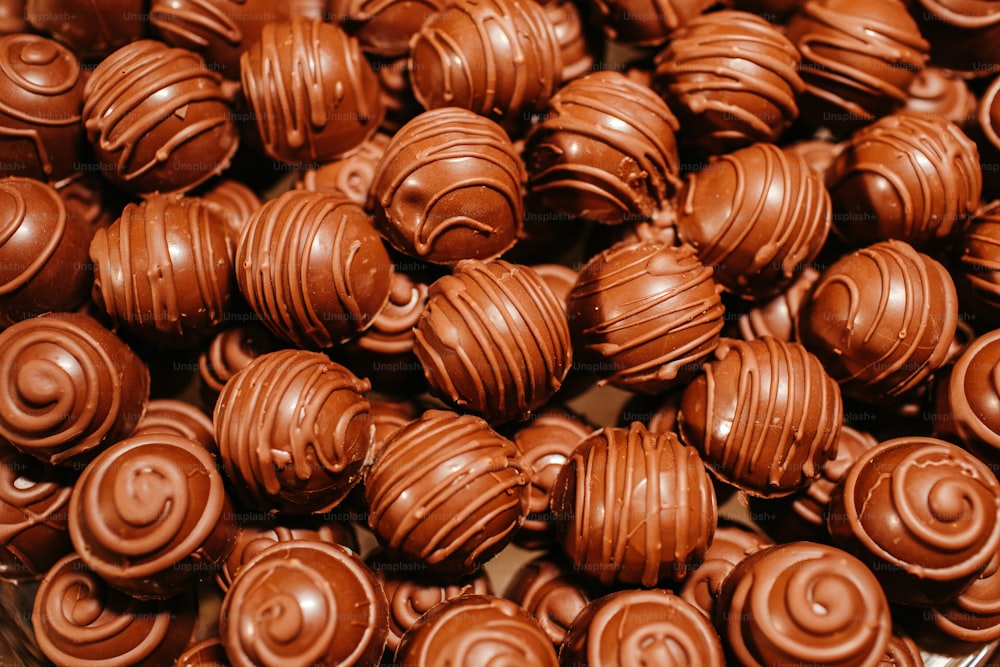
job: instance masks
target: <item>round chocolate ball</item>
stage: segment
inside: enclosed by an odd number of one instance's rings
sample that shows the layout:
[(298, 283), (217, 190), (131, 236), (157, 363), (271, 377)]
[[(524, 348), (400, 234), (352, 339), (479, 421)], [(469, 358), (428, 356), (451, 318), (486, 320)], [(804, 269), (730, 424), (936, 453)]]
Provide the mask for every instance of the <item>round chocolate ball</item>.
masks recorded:
[(963, 279), (967, 281), (976, 300), (1000, 312), (1000, 200), (988, 204), (976, 212), (971, 222), (959, 240), (961, 256), (959, 265)]
[(111, 2), (94, 2), (90, 0), (25, 0), (23, 16), (34, 29), (50, 36), (68, 46), (79, 58), (87, 60), (101, 59), (116, 49), (145, 37), (148, 15), (145, 0), (115, 0)]
[(366, 54), (383, 58), (398, 58), (408, 56), (410, 40), (418, 33), (426, 20), (449, 4), (443, 0), (384, 0), (378, 3), (367, 0), (329, 0), (329, 14), (349, 32), (359, 43), (361, 50)]
[(944, 436), (951, 436), (985, 461), (994, 465), (1000, 462), (1000, 369), (1000, 329), (996, 329), (976, 338), (962, 353), (934, 388), (938, 398), (934, 422), (935, 432)]
[(1000, 67), (1000, 14), (991, 0), (908, 0), (907, 5), (923, 36), (930, 43), (930, 58), (932, 63), (955, 73), (964, 78), (987, 77), (996, 74)]
[(943, 636), (945, 645), (956, 642), (972, 651), (987, 643), (1000, 639), (1000, 560), (994, 558), (990, 564), (976, 580), (953, 600), (933, 608), (923, 616), (923, 620), (929, 620), (939, 635)]
[(965, 132), (975, 124), (977, 105), (977, 97), (971, 90), (967, 81), (951, 71), (935, 66), (927, 66), (917, 74), (907, 90), (908, 98), (902, 110), (943, 118), (955, 124)]
[(261, 511), (306, 514), (325, 512), (339, 504), (359, 481), (370, 460), (372, 441), (370, 408), (364, 395), (371, 385), (321, 353), (295, 349), (288, 349), (263, 354), (233, 376), (223, 389), (215, 406), (213, 421), (221, 459), (235, 495), (243, 504)]

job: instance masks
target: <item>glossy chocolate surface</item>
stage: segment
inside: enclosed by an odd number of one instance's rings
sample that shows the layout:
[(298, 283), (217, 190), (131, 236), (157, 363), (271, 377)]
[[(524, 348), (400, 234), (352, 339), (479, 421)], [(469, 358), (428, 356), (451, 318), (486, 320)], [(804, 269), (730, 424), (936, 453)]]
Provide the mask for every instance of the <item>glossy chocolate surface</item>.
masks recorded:
[(959, 642), (976, 645), (990, 642), (1000, 638), (1000, 567), (1000, 563), (995, 557), (983, 574), (954, 599), (933, 609), (928, 615), (932, 624), (944, 635)]
[(329, 12), (359, 43), (361, 50), (367, 54), (384, 58), (408, 57), (410, 41), (420, 30), (423, 23), (450, 4), (442, 0), (328, 0)]
[(973, 340), (958, 358), (936, 388), (936, 392), (940, 394), (942, 408), (936, 411), (935, 427), (948, 435), (952, 435), (987, 462), (993, 463), (1000, 460), (1000, 369), (1000, 330), (993, 330)]
[(682, 598), (700, 610), (710, 619), (715, 618), (716, 604), (723, 581), (739, 562), (751, 554), (771, 544), (770, 540), (749, 529), (738, 524), (720, 522), (715, 532), (711, 543), (705, 553), (703, 562), (683, 581), (679, 593)]
[(67, 45), (81, 59), (98, 59), (106, 56), (116, 49), (144, 37), (146, 33), (146, 3), (141, 0), (113, 0), (98, 2), (87, 0), (24, 0), (24, 17), (32, 28), (50, 35), (55, 39)]
[(930, 43), (930, 57), (932, 63), (955, 72), (964, 78), (993, 76), (1000, 67), (1000, 15), (990, 0), (910, 0), (906, 3), (923, 36)]
[(242, 233), (243, 228), (250, 217), (261, 205), (261, 200), (255, 192), (240, 181), (232, 179), (223, 179), (216, 182), (206, 190), (200, 193), (201, 198), (220, 207), (223, 216), (227, 224), (227, 230), (235, 248)]
[(959, 240), (961, 256), (960, 263), (964, 279), (967, 280), (976, 299), (994, 309), (1000, 310), (1000, 202), (987, 204), (976, 213)]
[(946, 119), (964, 130), (972, 125), (975, 121), (977, 106), (977, 95), (971, 91), (967, 81), (948, 70), (934, 66), (927, 66), (917, 74), (907, 90), (908, 98), (903, 108), (906, 111), (926, 114)]
[(306, 190), (335, 192), (346, 196), (360, 205), (366, 206), (370, 189), (378, 165), (392, 137), (388, 132), (376, 132), (353, 152), (336, 160), (322, 164), (304, 171), (297, 182), (297, 187)]
[(711, 0), (587, 0), (585, 7), (600, 25), (607, 40), (622, 44), (641, 47), (650, 46), (659, 46), (666, 42), (674, 31), (688, 22), (712, 5)]
[(777, 295), (761, 303), (755, 303), (747, 312), (738, 314), (738, 329), (741, 337), (745, 340), (754, 340), (767, 335), (791, 343), (795, 338), (795, 322), (802, 303), (809, 293), (821, 273), (811, 265), (801, 271), (795, 280)]
[(144, 415), (137, 424), (131, 435), (148, 434), (166, 434), (182, 437), (201, 446), (208, 451), (217, 454), (213, 426), (210, 416), (193, 404), (182, 400), (161, 398), (148, 401)]
[(228, 667), (228, 662), (221, 638), (217, 637), (209, 637), (189, 646), (183, 653), (178, 656), (175, 662), (175, 667)]
[(284, 345), (260, 323), (251, 322), (224, 329), (215, 335), (198, 358), (199, 374), (202, 384), (202, 393), (208, 405), (213, 407), (220, 392), (232, 376), (263, 354), (281, 349)]

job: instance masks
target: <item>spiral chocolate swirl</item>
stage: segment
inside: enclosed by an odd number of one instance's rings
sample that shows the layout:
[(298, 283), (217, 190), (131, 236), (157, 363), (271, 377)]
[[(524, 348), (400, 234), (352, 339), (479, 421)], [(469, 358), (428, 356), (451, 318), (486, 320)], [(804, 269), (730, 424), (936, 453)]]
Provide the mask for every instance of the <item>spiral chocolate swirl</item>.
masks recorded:
[(428, 286), (401, 272), (394, 272), (387, 302), (373, 319), (370, 327), (351, 343), (368, 352), (383, 355), (400, 355), (412, 352), (415, 339), (414, 330), (427, 303), (428, 297)]
[(751, 530), (736, 524), (726, 524), (720, 523), (715, 532), (711, 543), (705, 553), (704, 560), (684, 581), (679, 593), (682, 598), (699, 609), (710, 619), (715, 618), (716, 602), (723, 582), (738, 563), (751, 554), (771, 544), (771, 541)]
[(960, 642), (980, 644), (985, 644), (1000, 638), (1000, 561), (995, 557), (982, 575), (953, 600), (938, 606), (929, 614), (931, 623), (945, 635)]
[(293, 540), (276, 544), (264, 550), (243, 566), (223, 600), (219, 630), (228, 657), (234, 667), (278, 667), (294, 664), (376, 665), (386, 644), (388, 613), (386, 599), (374, 575), (355, 554), (341, 547), (314, 541)]
[(892, 624), (888, 603), (874, 575), (858, 559), (834, 547), (807, 542), (793, 542), (762, 549), (739, 562), (723, 583), (715, 617), (716, 625), (726, 642), (732, 664), (796, 664), (863, 665), (874, 664), (885, 655), (890, 639)]
[(168, 601), (141, 601), (112, 588), (100, 577), (88, 568), (76, 554), (70, 554), (59, 560), (49, 571), (39, 587), (32, 610), (32, 623), (39, 646), (48, 659), (60, 667), (94, 667), (111, 664), (132, 665), (169, 663), (184, 650), (193, 637), (197, 622), (197, 602), (190, 590)]
[(365, 329), (386, 302), (390, 293), (393, 265), (369, 217), (360, 206), (341, 195), (291, 189), (260, 207), (246, 224), (236, 252), (236, 278), (242, 294), (267, 327), (277, 336), (305, 348), (327, 348), (353, 337)]
[(980, 455), (985, 461), (993, 462), (1000, 458), (1000, 330), (993, 330), (974, 339), (956, 360), (946, 378), (942, 378), (947, 384), (936, 389), (945, 394), (944, 398), (947, 411), (940, 414), (939, 425), (944, 426), (944, 421), (950, 417), (945, 433), (953, 434), (972, 451)]
[(681, 667), (685, 665), (702, 665), (706, 667), (722, 667), (725, 663), (720, 637), (709, 621), (698, 609), (670, 591), (662, 589), (641, 590), (633, 589), (609, 594), (593, 601), (581, 612), (570, 629), (560, 651), (560, 664), (618, 665), (622, 667), (637, 667), (654, 664), (664, 667)]
[(88, 139), (102, 168), (101, 173), (118, 187), (139, 194), (187, 190), (226, 170), (238, 145), (238, 134), (229, 104), (221, 88), (221, 75), (208, 69), (200, 56), (184, 49), (171, 48), (155, 40), (137, 40), (116, 51), (97, 66), (86, 82), (82, 115)]
[(600, 596), (601, 589), (594, 581), (575, 573), (563, 558), (555, 554), (542, 554), (520, 567), (508, 584), (503, 597), (515, 602), (531, 614), (556, 648), (560, 647), (574, 621), (589, 603)]
[(199, 372), (209, 404), (214, 405), (216, 398), (230, 378), (244, 368), (252, 361), (263, 354), (275, 351), (284, 346), (262, 324), (250, 323), (229, 328), (221, 331), (213, 337), (206, 350), (198, 358)]
[(404, 634), (394, 659), (402, 664), (424, 667), (435, 664), (474, 665), (487, 665), (499, 667), (555, 667), (559, 664), (554, 647), (530, 614), (512, 601), (489, 595), (465, 595), (442, 602), (427, 612)]
[(977, 212), (960, 239), (961, 256), (960, 267), (976, 299), (994, 308), (1000, 309), (1000, 202), (995, 202), (984, 207)]
[(559, 542), (575, 568), (606, 585), (617, 583), (653, 587), (662, 581), (682, 580), (690, 569), (702, 561), (717, 524), (716, 497), (708, 474), (696, 449), (684, 446), (674, 433), (651, 434), (637, 421), (628, 428), (604, 428), (582, 441), (563, 466), (552, 490), (551, 507)]
[(965, 130), (975, 122), (977, 103), (976, 95), (971, 91), (966, 81), (940, 67), (928, 66), (921, 71), (912, 82), (908, 90), (909, 97), (903, 109), (907, 111), (925, 114), (944, 118)]
[(324, 512), (338, 504), (359, 481), (370, 460), (372, 441), (372, 428), (369, 404), (362, 394), (370, 390), (370, 384), (320, 353), (289, 348), (261, 355), (228, 382), (219, 397), (214, 413), (215, 436), (227, 475), (234, 484), (234, 493), (245, 505), (267, 512), (281, 511), (296, 514)]
[(461, 260), (452, 273), (439, 279), (430, 286), (427, 303), (414, 329), (414, 353), (422, 363), (432, 394), (495, 424), (526, 416), (546, 403), (560, 387), (571, 366), (572, 354), (569, 329), (563, 305), (532, 269), (500, 260), (489, 261)]
[(0, 413), (0, 436), (22, 451), (55, 464), (81, 462), (93, 456), (100, 447), (126, 437), (144, 413), (149, 394), (149, 373), (145, 364), (118, 338), (89, 316), (75, 313), (51, 313), (17, 323), (0, 333)]
[(890, 600), (905, 604), (928, 605), (951, 599), (979, 577), (995, 555), (1000, 541), (1000, 483), (985, 464), (958, 446), (935, 438), (907, 437), (888, 440), (863, 454), (852, 466), (838, 487), (831, 502), (828, 526), (835, 543), (856, 554), (874, 570)]
[(217, 637), (209, 637), (189, 646), (175, 661), (175, 667), (217, 667), (228, 664), (228, 662), (221, 638)]
[(145, 414), (139, 421), (131, 435), (148, 434), (168, 434), (180, 436), (200, 445), (213, 454), (217, 453), (212, 422), (209, 416), (193, 404), (178, 399), (154, 399), (149, 401)]
[(367, 473), (365, 480), (365, 499), (369, 508), (368, 525), (391, 556), (426, 564), (430, 572), (461, 575), (473, 572), (507, 545), (526, 517), (528, 508), (528, 480), (514, 444), (494, 431), (478, 416), (431, 409), (402, 428), (387, 442)]

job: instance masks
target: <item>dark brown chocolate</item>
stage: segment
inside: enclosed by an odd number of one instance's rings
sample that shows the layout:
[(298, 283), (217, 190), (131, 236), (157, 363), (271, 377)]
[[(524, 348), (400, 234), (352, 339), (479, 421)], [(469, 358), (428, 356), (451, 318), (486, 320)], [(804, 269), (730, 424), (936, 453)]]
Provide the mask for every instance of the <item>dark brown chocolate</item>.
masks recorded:
[(228, 667), (228, 662), (221, 638), (216, 636), (204, 639), (188, 647), (175, 661), (175, 667)]
[(975, 300), (1000, 312), (1000, 200), (986, 205), (977, 211), (959, 240), (961, 256), (960, 265), (964, 280), (968, 282)]
[(385, 58), (408, 57), (411, 38), (420, 31), (422, 25), (426, 20), (449, 4), (443, 0), (329, 0), (329, 15), (346, 29), (358, 42), (362, 51), (369, 55)]
[(738, 314), (738, 327), (740, 335), (744, 340), (754, 340), (767, 335), (787, 342), (793, 341), (795, 336), (795, 322), (802, 303), (809, 293), (821, 273), (816, 268), (810, 266), (803, 269), (795, 280), (779, 294), (762, 303), (755, 303), (747, 312)]
[(116, 49), (140, 39), (146, 35), (147, 5), (143, 0), (112, 0), (97, 2), (90, 0), (24, 0), (24, 17), (32, 28), (50, 35), (70, 48), (82, 59), (101, 59)]
[(711, 6), (711, 0), (588, 0), (584, 5), (602, 28), (606, 41), (635, 47), (662, 46), (675, 31)]
[(981, 645), (1000, 639), (1000, 560), (995, 556), (990, 564), (976, 580), (958, 595), (955, 599), (934, 608), (924, 615), (941, 635), (957, 642), (961, 646), (973, 649)]
[(942, 373), (935, 384), (936, 399), (933, 425), (936, 434), (956, 441), (993, 466), (1000, 461), (1000, 354), (1000, 328), (986, 333), (972, 341), (946, 373)]
[(930, 59), (933, 64), (955, 72), (964, 78), (993, 76), (1000, 68), (1000, 15), (990, 0), (908, 0), (907, 5), (923, 36), (930, 43)]
[(907, 90), (908, 98), (903, 108), (904, 111), (920, 113), (946, 119), (966, 131), (975, 121), (977, 106), (977, 97), (971, 90), (967, 82), (951, 71), (935, 66), (927, 66), (917, 74)]
[(202, 199), (219, 206), (227, 225), (227, 230), (235, 248), (248, 219), (261, 205), (261, 201), (257, 194), (245, 184), (232, 179), (223, 179), (216, 182), (210, 187), (199, 195)]

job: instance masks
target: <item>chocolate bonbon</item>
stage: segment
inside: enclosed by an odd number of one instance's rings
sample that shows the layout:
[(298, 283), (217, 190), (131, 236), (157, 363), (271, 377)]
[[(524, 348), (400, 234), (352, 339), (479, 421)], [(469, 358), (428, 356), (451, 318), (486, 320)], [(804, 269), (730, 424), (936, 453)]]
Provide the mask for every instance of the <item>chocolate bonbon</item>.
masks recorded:
[(1000, 18), (991, 3), (978, 0), (959, 2), (952, 0), (910, 0), (907, 5), (923, 36), (929, 42), (931, 63), (956, 73), (963, 78), (986, 77), (993, 75), (1000, 69), (1000, 52), (997, 47), (1000, 34)]
[(120, 47), (140, 39), (146, 35), (146, 4), (141, 0), (114, 0), (96, 3), (88, 0), (25, 0), (23, 15), (32, 28), (49, 35), (68, 46), (82, 59), (101, 59)]
[(715, 617), (716, 604), (722, 584), (725, 579), (739, 562), (751, 554), (771, 544), (769, 540), (750, 529), (737, 524), (720, 522), (715, 532), (711, 543), (705, 553), (704, 560), (682, 583), (679, 593), (682, 598), (700, 610), (711, 620)]
[(942, 373), (935, 385), (936, 398), (934, 431), (945, 437), (951, 436), (991, 465), (1000, 461), (1000, 364), (1000, 330), (993, 330), (973, 340), (946, 373)]
[(217, 453), (212, 422), (210, 417), (196, 405), (179, 399), (161, 399), (150, 400), (147, 404), (145, 413), (136, 425), (131, 435), (162, 433), (183, 437), (202, 446), (213, 454)]
[(978, 645), (994, 641), (1000, 637), (1000, 563), (995, 557), (981, 576), (958, 595), (954, 600), (936, 607), (922, 617), (927, 620), (944, 636), (965, 644)]
[(384, 58), (408, 57), (411, 40), (419, 31), (426, 20), (449, 4), (443, 0), (420, 0), (416, 2), (404, 0), (391, 0), (380, 2), (368, 0), (330, 0), (328, 11), (358, 42), (362, 51), (369, 55)]
[(809, 293), (820, 274), (819, 270), (811, 266), (803, 269), (796, 279), (779, 294), (761, 303), (755, 303), (747, 312), (738, 314), (738, 327), (740, 335), (744, 340), (751, 340), (765, 336), (770, 336), (788, 342), (794, 341), (795, 333), (794, 328), (800, 306)]
[(600, 25), (607, 41), (637, 47), (660, 46), (668, 40), (673, 32), (710, 7), (712, 3), (708, 0), (588, 0), (583, 7), (594, 16), (595, 21)]
[(233, 375), (247, 366), (252, 361), (263, 354), (281, 349), (284, 345), (260, 323), (249, 322), (224, 329), (214, 336), (199, 356), (198, 361), (199, 374), (202, 385), (202, 394), (207, 406), (213, 407), (220, 392)]
[(200, 193), (201, 198), (219, 206), (227, 225), (227, 229), (235, 247), (238, 242), (245, 224), (250, 217), (261, 205), (260, 199), (254, 191), (240, 181), (232, 179), (223, 179), (212, 182), (211, 186)]
[(302, 189), (314, 191), (330, 191), (345, 195), (360, 205), (367, 206), (368, 196), (377, 166), (392, 137), (389, 133), (380, 131), (374, 134), (348, 155), (306, 170), (301, 175), (296, 185)]
[(959, 240), (961, 256), (960, 263), (962, 279), (968, 282), (975, 299), (995, 310), (1000, 310), (1000, 202), (988, 204), (977, 211)]

